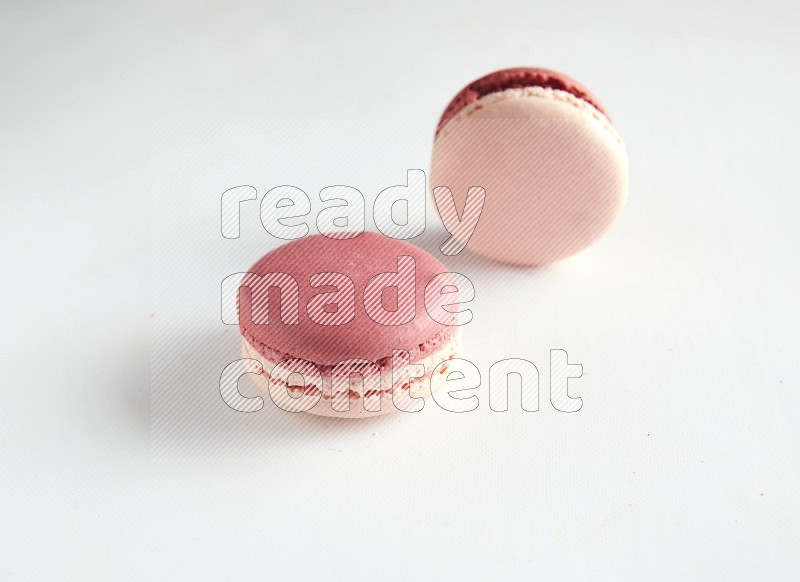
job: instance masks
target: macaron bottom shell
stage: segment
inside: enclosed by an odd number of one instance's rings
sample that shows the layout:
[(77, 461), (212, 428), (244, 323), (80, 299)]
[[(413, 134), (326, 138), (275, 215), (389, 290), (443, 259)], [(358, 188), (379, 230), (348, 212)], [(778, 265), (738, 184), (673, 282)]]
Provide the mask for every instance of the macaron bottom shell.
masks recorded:
[[(410, 363), (425, 365), (424, 376), (412, 379), (410, 383), (393, 395), (389, 370), (381, 370), (380, 385), (370, 386), (359, 380), (349, 381), (350, 387), (346, 394), (342, 391), (332, 395), (330, 374), (323, 374), (321, 395), (318, 386), (287, 385), (283, 380), (269, 375), (276, 365), (259, 354), (257, 350), (243, 338), (241, 349), (242, 357), (261, 363), (260, 373), (247, 374), (261, 391), (278, 407), (288, 412), (296, 413), (304, 411), (315, 415), (340, 418), (366, 418), (384, 415), (401, 410), (408, 411), (416, 410), (420, 407), (419, 398), (428, 399), (446, 384), (447, 366), (440, 366), (434, 375), (434, 369), (442, 362), (458, 357), (460, 352), (461, 338), (460, 328), (448, 341), (426, 357)], [(316, 404), (307, 407), (316, 400)]]

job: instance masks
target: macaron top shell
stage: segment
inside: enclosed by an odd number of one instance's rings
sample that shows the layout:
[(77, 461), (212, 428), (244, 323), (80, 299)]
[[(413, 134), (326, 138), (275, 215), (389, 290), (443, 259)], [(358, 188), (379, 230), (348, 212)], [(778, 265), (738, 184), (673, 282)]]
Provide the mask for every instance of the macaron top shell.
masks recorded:
[(493, 72), (478, 79), (465, 86), (449, 103), (442, 115), (436, 129), (436, 134), (454, 117), (467, 106), (490, 94), (516, 88), (539, 87), (565, 91), (589, 103), (608, 118), (608, 113), (595, 96), (585, 87), (573, 79), (559, 72), (543, 68), (520, 67), (506, 69)]
[[(458, 328), (444, 325), (430, 318), (424, 303), (426, 285), (435, 276), (449, 271), (438, 259), (419, 247), (375, 233), (365, 232), (351, 239), (334, 239), (319, 235), (305, 237), (282, 246), (268, 253), (252, 266), (242, 280), (242, 287), (251, 285), (255, 277), (277, 272), (291, 275), (299, 286), (299, 322), (287, 325), (280, 316), (277, 288), (269, 291), (269, 322), (257, 324), (253, 322), (253, 296), (258, 294), (241, 289), (239, 297), (239, 325), (243, 337), (266, 358), (276, 363), (290, 357), (308, 360), (323, 368), (351, 358), (362, 358), (384, 366), (395, 349), (409, 350), (412, 361), (446, 343)], [(415, 313), (411, 320), (400, 325), (385, 325), (372, 320), (364, 305), (364, 289), (377, 274), (398, 271), (398, 259), (401, 255), (413, 257), (415, 269), (414, 294)], [(315, 288), (310, 282), (312, 275), (331, 272), (340, 273), (350, 278), (355, 286), (354, 319), (337, 325), (322, 325), (308, 316), (309, 301), (322, 293), (335, 292), (337, 287), (318, 283)], [(388, 311), (397, 308), (397, 293), (384, 293), (384, 305)], [(264, 301), (263, 293), (256, 301)]]

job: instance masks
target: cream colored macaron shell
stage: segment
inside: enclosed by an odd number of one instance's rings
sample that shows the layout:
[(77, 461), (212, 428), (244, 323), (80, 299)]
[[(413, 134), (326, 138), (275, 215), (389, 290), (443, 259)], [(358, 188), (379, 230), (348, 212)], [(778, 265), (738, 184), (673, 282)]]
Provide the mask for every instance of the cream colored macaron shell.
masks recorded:
[(400, 410), (415, 411), (424, 406), (418, 399), (426, 399), (445, 385), (448, 374), (447, 365), (439, 365), (459, 356), (462, 336), (459, 329), (437, 350), (411, 363), (424, 365), (424, 376), (413, 379), (399, 390), (393, 390), (390, 368), (381, 369), (380, 384), (375, 386), (365, 385), (364, 380), (354, 375), (349, 382), (350, 390), (336, 394), (333, 390), (329, 366), (323, 368), (321, 391), (314, 386), (284, 382), (270, 373), (275, 369), (275, 363), (268, 360), (243, 338), (241, 347), (242, 357), (248, 361), (261, 363), (260, 370), (252, 369), (248, 375), (264, 393), (268, 395), (278, 407), (290, 412), (308, 412), (316, 415), (343, 418), (362, 418), (382, 415)]
[(502, 262), (528, 266), (548, 264), (576, 253), (601, 237), (617, 219), (625, 203), (628, 183), (628, 160), (622, 140), (606, 116), (586, 101), (565, 91), (540, 87), (509, 89), (488, 95), (466, 106), (441, 129), (435, 141), (430, 180), (431, 188), (446, 186), (452, 192), (458, 211), (463, 212), (467, 191), (474, 186), (485, 188), (485, 203), (480, 219), (466, 247), (474, 252)]

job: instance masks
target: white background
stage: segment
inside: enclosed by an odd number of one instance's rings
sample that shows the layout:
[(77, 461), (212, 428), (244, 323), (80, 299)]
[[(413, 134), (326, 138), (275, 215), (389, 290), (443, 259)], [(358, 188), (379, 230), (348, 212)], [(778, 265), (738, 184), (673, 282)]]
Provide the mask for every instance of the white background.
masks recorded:
[[(0, 578), (5, 579), (588, 579), (796, 579), (800, 576), (798, 343), (797, 192), (800, 9), (796, 3), (617, 3), (400, 3), (378, 10), (370, 4), (99, 3), (3, 3), (0, 15), (0, 180), (2, 184), (2, 389), (0, 403)], [(528, 357), (547, 379), (549, 348), (564, 348), (585, 373), (569, 387), (584, 403), (577, 414), (561, 414), (549, 406), (545, 381), (538, 413), (490, 411), (485, 380), (478, 411), (460, 416), (435, 409), (363, 423), (324, 421), (276, 413), (269, 401), (262, 412), (246, 416), (227, 410), (216, 392), (220, 363), (236, 357), (236, 332), (218, 321), (219, 274), (245, 268), (272, 244), (251, 205), (241, 241), (223, 241), (217, 229), (219, 195), (228, 187), (250, 182), (260, 190), (288, 182), (309, 191), (345, 181), (374, 197), (378, 188), (402, 182), (407, 168), (427, 169), (434, 126), (449, 98), (465, 83), (495, 68), (544, 65), (573, 75), (600, 95), (628, 146), (631, 164), (630, 199), (621, 221), (597, 246), (552, 268), (529, 271), (490, 266), (466, 255), (446, 262), (469, 275), (476, 287), (475, 321), (464, 329), (464, 355), (483, 371), (502, 357)], [(166, 351), (175, 356), (174, 389), (183, 399), (171, 431), (151, 417), (151, 338), (154, 361)], [(318, 119), (292, 143), (277, 118)], [(435, 213), (423, 243), (434, 250), (442, 235)], [(278, 143), (289, 143), (275, 167), (265, 155)], [(318, 141), (339, 131), (348, 137), (324, 150)], [(151, 128), (171, 128), (167, 139), (151, 139)]]

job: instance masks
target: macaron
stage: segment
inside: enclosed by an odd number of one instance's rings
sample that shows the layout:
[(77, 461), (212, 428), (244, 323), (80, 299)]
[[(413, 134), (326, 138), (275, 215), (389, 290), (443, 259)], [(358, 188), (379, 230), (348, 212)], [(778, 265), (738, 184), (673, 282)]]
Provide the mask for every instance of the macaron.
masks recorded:
[[(474, 231), (464, 243), (475, 253), (501, 262), (523, 266), (546, 265), (574, 254), (596, 241), (611, 228), (624, 207), (628, 188), (628, 161), (624, 145), (607, 111), (594, 94), (576, 81), (558, 72), (539, 68), (514, 68), (494, 72), (470, 83), (455, 96), (446, 108), (437, 126), (429, 181), (438, 205), (452, 194), (458, 212), (463, 212), (469, 188), (482, 187), (486, 193), (483, 208)], [(454, 237), (466, 235), (456, 230)]]
[(452, 275), (436, 257), (416, 246), (375, 233), (363, 232), (351, 238), (329, 238), (321, 235), (309, 236), (283, 245), (260, 258), (241, 279), (238, 302), (243, 357), (252, 361), (257, 375), (250, 374), (280, 408), (291, 411), (349, 418), (375, 416), (399, 410), (415, 411), (424, 406), (422, 400), (444, 384), (446, 366), (436, 366), (459, 355), (461, 333), (457, 315), (442, 316), (428, 310), (432, 294), (452, 292)]

